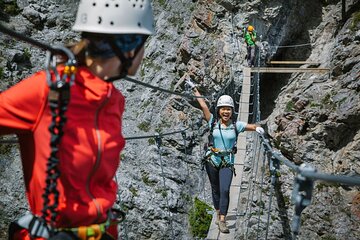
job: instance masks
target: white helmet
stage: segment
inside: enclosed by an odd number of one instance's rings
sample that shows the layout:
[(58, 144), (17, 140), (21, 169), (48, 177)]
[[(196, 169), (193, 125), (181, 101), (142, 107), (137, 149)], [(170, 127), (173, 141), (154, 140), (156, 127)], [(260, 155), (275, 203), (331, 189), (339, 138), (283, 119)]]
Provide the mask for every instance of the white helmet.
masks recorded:
[(221, 107), (226, 106), (234, 108), (234, 103), (232, 98), (228, 95), (224, 95), (220, 96), (217, 102), (217, 106), (216, 106), (217, 108)]
[(110, 34), (137, 34), (152, 35), (154, 32), (153, 22), (154, 23), (152, 10), (150, 0), (114, 0), (110, 1), (98, 0), (81, 0), (78, 9), (75, 23), (73, 27), (73, 31)]

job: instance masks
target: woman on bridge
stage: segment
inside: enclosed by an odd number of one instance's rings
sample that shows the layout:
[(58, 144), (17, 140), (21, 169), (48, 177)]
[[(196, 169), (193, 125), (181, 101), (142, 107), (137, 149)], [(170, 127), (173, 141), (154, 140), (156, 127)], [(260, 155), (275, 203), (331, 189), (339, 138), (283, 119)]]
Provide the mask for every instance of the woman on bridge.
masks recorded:
[[(226, 216), (228, 212), (230, 188), (234, 170), (234, 162), (236, 147), (236, 142), (238, 133), (246, 131), (255, 131), (261, 134), (264, 134), (264, 129), (254, 124), (248, 124), (244, 122), (232, 120), (234, 109), (234, 103), (232, 98), (227, 95), (223, 95), (218, 98), (216, 109), (216, 113), (212, 114), (203, 98), (196, 98), (203, 112), (204, 118), (208, 122), (210, 130), (209, 144), (209, 148), (206, 154), (206, 158), (205, 167), (211, 184), (213, 204), (217, 214), (216, 223), (222, 233), (229, 233), (229, 229), (226, 222)], [(186, 83), (193, 89), (195, 96), (201, 96), (194, 84), (189, 78)]]
[[(79, 4), (76, 21), (73, 30), (82, 32), (82, 40), (72, 48), (78, 65), (59, 65), (49, 72), (41, 71), (0, 94), (0, 134), (17, 134), (20, 145), (26, 191), (31, 213), (12, 223), (9, 230), (9, 239), (67, 239), (117, 239), (116, 217), (111, 209), (116, 199), (117, 185), (113, 179), (120, 162), (119, 155), (125, 144), (122, 132), (122, 119), (125, 101), (120, 91), (116, 89), (110, 79), (119, 79), (127, 75), (135, 75), (144, 56), (144, 44), (148, 36), (154, 33), (153, 24), (153, 17), (150, 0), (136, 1), (111, 1), (107, 3), (100, 1), (81, 0)], [(66, 89), (56, 89), (63, 84), (50, 84), (57, 75), (56, 79), (74, 77), (74, 84)], [(72, 52), (63, 50), (70, 57)], [(49, 89), (48, 82), (53, 88)], [(48, 129), (54, 129), (50, 133)]]

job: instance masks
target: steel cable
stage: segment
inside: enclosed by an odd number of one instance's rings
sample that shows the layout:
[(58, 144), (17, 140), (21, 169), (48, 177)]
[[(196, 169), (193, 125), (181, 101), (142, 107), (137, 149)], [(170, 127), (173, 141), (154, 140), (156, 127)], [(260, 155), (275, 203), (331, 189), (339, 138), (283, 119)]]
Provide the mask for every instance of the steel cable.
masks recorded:
[[(125, 240), (128, 240), (128, 229), (126, 217), (125, 217), (123, 221), (122, 222), (124, 226), (125, 238)], [(117, 192), (118, 201), (119, 201), (120, 210), (123, 211), (123, 207), (121, 199), (120, 190), (119, 192), (119, 188), (118, 186)], [(115, 180), (117, 184), (119, 187), (119, 184), (118, 179), (116, 173), (115, 176)]]
[[(164, 193), (168, 210), (168, 215), (170, 223), (171, 232), (172, 236), (172, 239), (176, 239), (175, 238), (173, 227), (173, 222), (172, 215), (170, 209), (169, 201), (168, 196), (166, 189), (166, 183), (164, 170), (162, 158), (161, 151), (161, 143), (162, 145), (161, 137), (159, 136), (155, 138), (157, 144), (159, 156), (161, 168), (162, 177), (163, 181)], [(170, 191), (171, 193), (171, 190)]]
[(260, 137), (265, 147), (265, 151), (269, 152), (272, 156), (284, 164), (297, 173), (302, 175), (305, 177), (315, 180), (322, 180), (324, 181), (340, 183), (348, 185), (360, 185), (360, 177), (354, 176), (337, 175), (320, 173), (316, 171), (314, 172), (305, 171), (303, 170), (281, 154), (280, 152), (273, 150), (269, 143), (269, 140), (264, 137), (266, 136), (260, 135)]
[[(260, 187), (259, 207), (258, 214), (258, 222), (257, 235), (257, 239), (259, 239), (260, 227), (260, 218), (261, 210), (264, 208), (262, 198), (263, 188), (264, 184), (265, 170), (265, 153), (262, 148), (262, 145), (259, 150), (259, 156), (258, 161), (260, 161), (260, 153), (263, 153), (262, 162), (262, 167), (261, 172), (262, 172), (261, 176)], [(259, 137), (256, 137), (257, 141), (260, 141)]]
[[(252, 172), (251, 181), (252, 181), (251, 196), (250, 201), (248, 197), (248, 203), (250, 202), (250, 210), (249, 212), (248, 219), (248, 223), (249, 223), (252, 216), (252, 212), (254, 199), (255, 186), (256, 184), (258, 172), (258, 168), (259, 164), (258, 163), (258, 159), (256, 159), (256, 151), (258, 143), (258, 141), (255, 141), (254, 147), (252, 151), (253, 151), (253, 158), (252, 158), (254, 163), (254, 167)], [(247, 227), (246, 235), (247, 237), (248, 229), (248, 228)]]

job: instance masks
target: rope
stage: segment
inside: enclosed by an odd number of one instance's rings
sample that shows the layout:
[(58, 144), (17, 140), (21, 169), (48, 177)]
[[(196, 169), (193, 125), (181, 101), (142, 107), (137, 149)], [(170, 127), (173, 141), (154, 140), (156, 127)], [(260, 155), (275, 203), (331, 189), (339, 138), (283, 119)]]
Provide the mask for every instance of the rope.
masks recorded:
[[(202, 138), (198, 137), (200, 136), (200, 132), (202, 123), (202, 118), (199, 118), (198, 122), (196, 124), (198, 128), (197, 136), (199, 140), (199, 146), (200, 158), (202, 158), (204, 156), (205, 152), (203, 148), (203, 145)], [(206, 173), (205, 169), (204, 164), (201, 159), (201, 163), (202, 177), (202, 188), (200, 189), (203, 189), (203, 199), (206, 199), (205, 188), (206, 177)]]
[(282, 163), (294, 171), (297, 175), (294, 185), (292, 195), (292, 202), (295, 206), (295, 213), (292, 220), (291, 228), (293, 239), (296, 239), (298, 234), (299, 234), (301, 221), (301, 214), (304, 209), (311, 204), (312, 193), (314, 185), (314, 181), (317, 180), (340, 183), (348, 185), (360, 185), (360, 177), (353, 177), (341, 175), (337, 175), (318, 173), (315, 168), (307, 164), (303, 164), (299, 166), (292, 163), (279, 152), (274, 151), (270, 145), (268, 140), (263, 135), (259, 135), (264, 147), (264, 153), (268, 156), (269, 160), (272, 186), (270, 196), (266, 234), (265, 238), (267, 239), (272, 199), (275, 186), (278, 180), (280, 165)]
[[(251, 200), (250, 202), (249, 200), (249, 196), (248, 198), (248, 204), (249, 206), (249, 201), (250, 203), (250, 210), (248, 216), (248, 221), (249, 223), (251, 216), (252, 218), (253, 198), (254, 200), (255, 185), (257, 180), (258, 166), (258, 161), (256, 158), (256, 151), (253, 151), (254, 154), (252, 158), (253, 163), (252, 174), (252, 179), (251, 196)], [(255, 141), (255, 144), (254, 149), (257, 149), (258, 141)], [(247, 227), (246, 233), (246, 237), (247, 237), (248, 231), (249, 228)], [(247, 195), (250, 196), (250, 192), (249, 190), (249, 195)]]
[(136, 79), (134, 79), (128, 76), (123, 77), (117, 76), (116, 77), (112, 77), (107, 80), (108, 81), (112, 82), (113, 81), (120, 80), (124, 80), (141, 85), (152, 89), (157, 90), (171, 94), (176, 95), (183, 97), (192, 99), (195, 98), (211, 98), (211, 96), (197, 96), (189, 94), (185, 94), (177, 92), (176, 92), (162, 88), (146, 83)]
[(322, 180), (324, 181), (340, 183), (348, 185), (360, 185), (360, 177), (352, 176), (353, 177), (342, 175), (325, 174), (323, 173), (313, 172), (307, 171), (296, 165), (286, 158), (279, 152), (274, 151), (270, 145), (268, 139), (267, 139), (262, 135), (259, 137), (263, 140), (262, 141), (265, 146), (265, 151), (269, 152), (269, 154), (271, 154), (273, 158), (275, 158), (284, 164), (297, 173), (302, 175), (313, 180)]
[(289, 45), (281, 45), (277, 46), (273, 45), (269, 45), (268, 47), (275, 48), (294, 48), (298, 47), (311, 46), (314, 44), (310, 43), (305, 43), (305, 44)]
[[(269, 227), (270, 217), (272, 203), (272, 199), (274, 194), (275, 189), (274, 185), (275, 187), (275, 181), (276, 181), (274, 176), (272, 174), (271, 180), (271, 184), (269, 200), (268, 208), (267, 223), (265, 237), (266, 240), (268, 236)], [(269, 160), (268, 160), (269, 162), (271, 161)]]
[[(259, 239), (260, 227), (260, 218), (261, 210), (264, 206), (261, 204), (263, 203), (262, 198), (263, 188), (264, 184), (265, 170), (265, 153), (266, 152), (262, 151), (262, 147), (261, 146), (258, 152), (259, 154), (258, 161), (260, 161), (260, 152), (264, 153), (263, 154), (262, 160), (262, 168), (261, 172), (262, 172), (261, 176), (260, 191), (259, 203), (258, 214), (258, 220), (257, 235), (257, 239)], [(259, 141), (259, 139), (257, 136), (257, 141)]]
[(5, 140), (0, 140), (0, 143), (3, 144), (18, 144), (19, 143), (17, 139), (3, 139)]
[[(150, 138), (155, 138), (160, 136), (160, 137), (164, 136), (171, 135), (184, 132), (190, 128), (186, 128), (184, 129), (171, 132), (163, 133), (158, 133), (154, 135), (135, 136), (129, 137), (125, 137), (125, 140), (145, 139)], [(4, 140), (0, 140), (0, 143), (9, 144), (17, 144), (18, 142), (18, 140), (14, 138), (12, 139)]]
[(162, 159), (161, 154), (161, 145), (162, 141), (161, 140), (161, 136), (160, 138), (159, 136), (155, 138), (157, 144), (159, 156), (160, 161), (161, 165), (161, 170), (163, 181), (163, 186), (164, 188), (166, 201), (168, 209), (168, 215), (170, 223), (171, 232), (172, 236), (172, 239), (176, 239), (175, 238), (173, 227), (173, 221), (170, 209), (168, 197), (166, 190), (165, 176)]
[[(125, 236), (125, 240), (128, 240), (128, 228), (127, 224), (126, 217), (125, 217), (122, 223), (123, 223), (124, 227)], [(121, 199), (120, 191), (119, 190), (119, 186), (117, 189), (117, 196), (121, 212), (122, 210), (123, 212), (123, 205)], [(115, 175), (115, 180), (117, 184), (118, 187), (119, 185), (118, 179), (116, 173)]]
[(46, 44), (31, 38), (25, 35), (21, 34), (6, 27), (0, 23), (0, 31), (17, 39), (28, 43), (33, 45), (43, 50), (49, 51), (54, 54), (59, 54), (63, 55), (64, 53), (65, 52), (60, 49), (54, 48), (49, 45)]
[(184, 159), (186, 163), (187, 173), (187, 179), (190, 179), (188, 178), (190, 174), (188, 163), (187, 154), (186, 138), (186, 132), (184, 131), (182, 132), (181, 133), (183, 139), (184, 149)]

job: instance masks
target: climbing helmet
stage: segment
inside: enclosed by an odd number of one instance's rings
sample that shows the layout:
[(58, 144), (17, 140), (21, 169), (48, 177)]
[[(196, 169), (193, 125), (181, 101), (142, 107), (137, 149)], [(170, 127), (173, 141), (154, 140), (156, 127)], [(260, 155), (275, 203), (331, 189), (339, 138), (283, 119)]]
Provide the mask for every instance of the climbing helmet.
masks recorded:
[(248, 31), (252, 32), (254, 29), (254, 27), (250, 25), (249, 25), (247, 29)]
[(93, 33), (114, 34), (133, 34), (152, 35), (155, 31), (153, 26), (154, 22), (151, 4), (150, 0), (114, 0), (110, 1), (96, 0), (82, 0), (79, 4), (75, 23), (72, 30), (76, 31)]
[(217, 102), (217, 108), (226, 106), (234, 108), (234, 102), (232, 98), (228, 95), (223, 95), (221, 96), (220, 96)]

